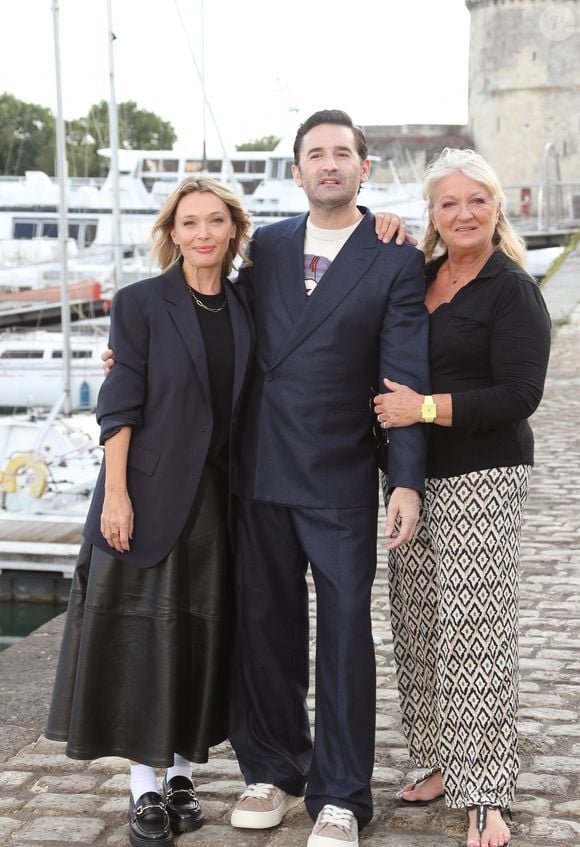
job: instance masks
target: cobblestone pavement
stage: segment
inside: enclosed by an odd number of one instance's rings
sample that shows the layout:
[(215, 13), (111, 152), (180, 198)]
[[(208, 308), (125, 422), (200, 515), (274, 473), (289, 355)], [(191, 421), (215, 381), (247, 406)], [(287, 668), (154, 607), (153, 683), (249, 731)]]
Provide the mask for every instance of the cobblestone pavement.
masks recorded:
[[(521, 698), (520, 719), (522, 764), (513, 824), (512, 847), (578, 847), (580, 843), (580, 720), (580, 556), (578, 545), (580, 526), (580, 306), (557, 331), (544, 402), (534, 419), (537, 447), (537, 463), (525, 523), (522, 557), (521, 623)], [(0, 725), (0, 737), (11, 740), (11, 753), (3, 755), (0, 744), (0, 846), (15, 847), (97, 845), (101, 847), (129, 844), (126, 817), (128, 790), (127, 762), (112, 758), (86, 763), (65, 759), (62, 745), (37, 738), (43, 726), (39, 718), (35, 731), (22, 729), (24, 719), (13, 718)], [(377, 754), (373, 783), (376, 817), (360, 836), (362, 847), (455, 847), (465, 844), (465, 814), (445, 809), (443, 802), (424, 808), (398, 808), (393, 799), (394, 791), (413, 773), (400, 728), (386, 594), (385, 555), (379, 540), (380, 565), (374, 593), (374, 631), (377, 638), (378, 688)], [(229, 808), (243, 786), (233, 753), (227, 744), (215, 749), (207, 766), (196, 766), (195, 778), (208, 822), (200, 831), (179, 836), (177, 847), (298, 847), (305, 845), (311, 825), (303, 809), (294, 810), (277, 829), (260, 832), (233, 830), (229, 825)], [(22, 687), (27, 675), (22, 667)]]

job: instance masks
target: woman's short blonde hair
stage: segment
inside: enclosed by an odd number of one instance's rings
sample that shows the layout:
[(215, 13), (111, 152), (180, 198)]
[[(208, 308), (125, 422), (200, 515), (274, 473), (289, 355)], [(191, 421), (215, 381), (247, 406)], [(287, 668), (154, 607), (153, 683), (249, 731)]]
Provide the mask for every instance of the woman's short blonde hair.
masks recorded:
[[(470, 149), (445, 148), (427, 167), (423, 182), (423, 195), (430, 211), (433, 207), (436, 196), (438, 183), (444, 178), (460, 171), (469, 178), (483, 185), (498, 206), (498, 220), (493, 237), (493, 241), (496, 250), (500, 250), (524, 269), (527, 264), (526, 260), (525, 241), (516, 233), (508, 219), (505, 210), (505, 196), (498, 178), (492, 167), (485, 161), (481, 155)], [(429, 216), (423, 243), (423, 249), (427, 262), (444, 252), (445, 245)]]
[(243, 252), (245, 245), (249, 240), (252, 225), (250, 216), (235, 193), (220, 183), (208, 177), (192, 176), (183, 180), (167, 199), (154, 222), (152, 230), (153, 244), (151, 252), (163, 271), (177, 262), (182, 254), (179, 247), (174, 244), (171, 233), (175, 225), (176, 210), (182, 198), (192, 193), (212, 193), (223, 201), (229, 209), (236, 231), (223, 260), (222, 272), (227, 276), (232, 272), (236, 256), (246, 259)]

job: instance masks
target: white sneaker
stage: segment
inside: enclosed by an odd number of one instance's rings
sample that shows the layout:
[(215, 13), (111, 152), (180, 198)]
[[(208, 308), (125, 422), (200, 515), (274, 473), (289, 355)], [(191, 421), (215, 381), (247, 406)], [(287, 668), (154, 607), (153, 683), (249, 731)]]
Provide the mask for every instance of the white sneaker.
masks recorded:
[(307, 847), (358, 847), (358, 824), (353, 812), (347, 809), (331, 805), (325, 805), (319, 814), (307, 843)]
[(233, 809), (231, 817), (231, 826), (242, 828), (263, 829), (276, 826), (281, 822), (286, 812), (302, 803), (305, 798), (291, 795), (271, 784), (255, 783), (249, 785), (243, 793)]

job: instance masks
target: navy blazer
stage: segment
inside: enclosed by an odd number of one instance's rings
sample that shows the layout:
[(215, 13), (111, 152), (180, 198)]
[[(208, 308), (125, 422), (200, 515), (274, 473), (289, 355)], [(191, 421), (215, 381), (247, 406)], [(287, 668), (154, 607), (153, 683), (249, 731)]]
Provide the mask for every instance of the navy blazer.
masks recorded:
[[(125, 424), (133, 428), (128, 457), (127, 482), (135, 516), (133, 541), (129, 552), (115, 555), (137, 567), (148, 567), (161, 561), (174, 546), (185, 524), (193, 503), (207, 455), (212, 433), (213, 421), (206, 353), (196, 312), (186, 287), (179, 263), (160, 276), (128, 285), (118, 291), (112, 303), (109, 346), (114, 350), (115, 365), (103, 383), (97, 403), (97, 418), (101, 426), (101, 443)], [(237, 411), (251, 356), (251, 323), (245, 304), (230, 282), (223, 280), (233, 334), (235, 354), (232, 406), (232, 429), (235, 424)], [(114, 552), (101, 535), (100, 522), (104, 493), (104, 461), (84, 528), (84, 538), (107, 552)]]
[[(301, 507), (328, 508), (362, 507), (377, 504), (377, 451), (372, 432), (374, 414), (368, 404), (372, 388), (382, 390), (384, 376), (405, 384), (424, 394), (429, 391), (428, 338), (428, 316), (424, 305), (425, 285), (423, 253), (408, 245), (381, 244), (374, 233), (374, 218), (366, 209), (363, 219), (336, 257), (309, 298), (304, 287), (304, 242), (307, 214), (258, 229), (252, 245), (253, 267), (241, 270), (239, 283), (250, 290), (256, 334), (256, 362), (249, 396), (245, 402), (234, 479), (234, 492), (247, 498)], [(418, 425), (390, 430), (389, 461), (389, 484), (424, 491), (426, 451), (426, 426)]]

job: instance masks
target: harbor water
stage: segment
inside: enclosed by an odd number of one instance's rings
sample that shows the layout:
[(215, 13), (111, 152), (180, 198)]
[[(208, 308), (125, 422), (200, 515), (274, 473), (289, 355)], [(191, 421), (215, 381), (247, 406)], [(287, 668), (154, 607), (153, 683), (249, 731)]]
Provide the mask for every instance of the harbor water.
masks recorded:
[(66, 604), (57, 604), (22, 602), (0, 602), (0, 651), (13, 645), (43, 624), (66, 610)]

